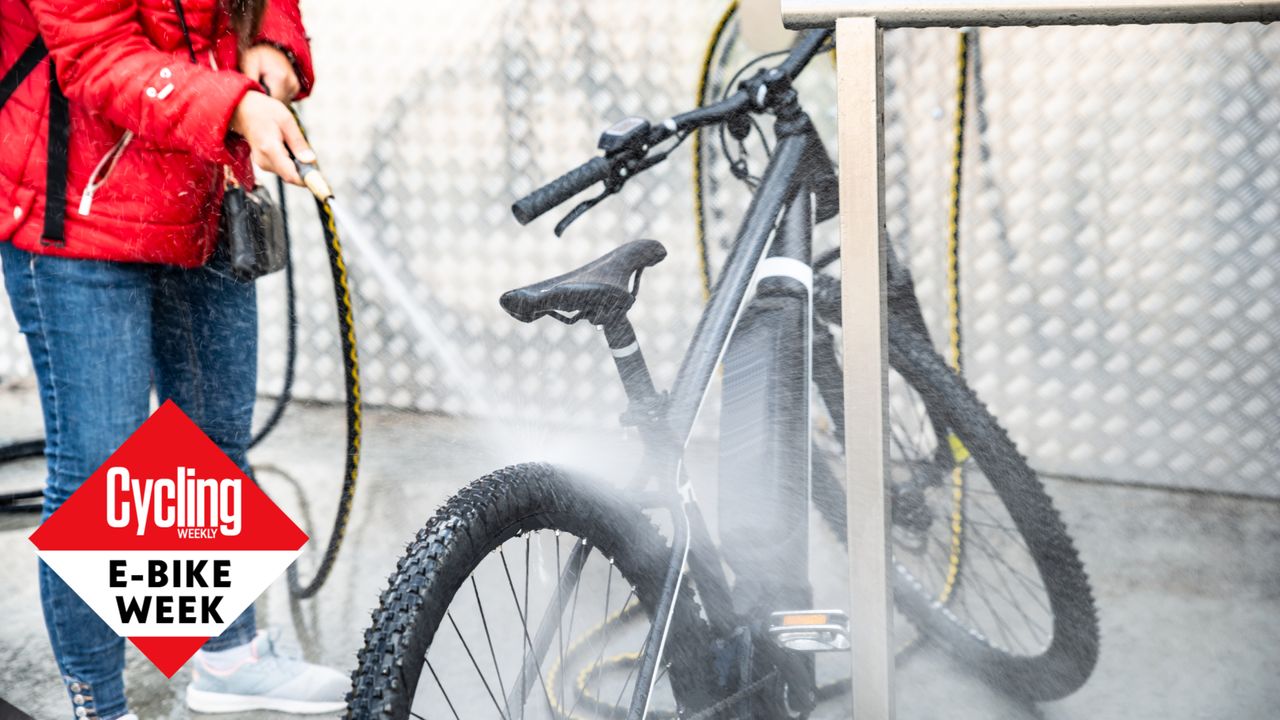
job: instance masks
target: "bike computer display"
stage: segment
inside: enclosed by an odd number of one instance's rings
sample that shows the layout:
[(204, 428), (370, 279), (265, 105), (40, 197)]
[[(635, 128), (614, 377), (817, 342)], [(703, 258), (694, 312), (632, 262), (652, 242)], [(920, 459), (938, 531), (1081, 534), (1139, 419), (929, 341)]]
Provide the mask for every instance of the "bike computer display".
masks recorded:
[(650, 126), (647, 120), (637, 117), (629, 117), (615, 123), (604, 131), (600, 137), (598, 144), (598, 148), (607, 154), (619, 151), (628, 147), (636, 140), (647, 136)]

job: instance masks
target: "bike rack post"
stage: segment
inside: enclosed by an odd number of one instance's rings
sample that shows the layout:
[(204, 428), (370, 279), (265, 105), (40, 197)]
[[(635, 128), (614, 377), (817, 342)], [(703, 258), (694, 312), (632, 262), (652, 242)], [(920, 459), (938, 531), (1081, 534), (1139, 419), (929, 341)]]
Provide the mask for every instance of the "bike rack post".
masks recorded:
[(887, 720), (893, 717), (892, 609), (889, 582), (889, 499), (886, 487), (886, 330), (882, 30), (888, 28), (1142, 24), (1232, 22), (1268, 22), (1280, 20), (1280, 0), (1108, 0), (1100, 2), (1044, 0), (780, 0), (784, 24), (790, 28), (836, 27), (841, 220), (843, 337), (851, 599), (852, 705), (854, 720)]

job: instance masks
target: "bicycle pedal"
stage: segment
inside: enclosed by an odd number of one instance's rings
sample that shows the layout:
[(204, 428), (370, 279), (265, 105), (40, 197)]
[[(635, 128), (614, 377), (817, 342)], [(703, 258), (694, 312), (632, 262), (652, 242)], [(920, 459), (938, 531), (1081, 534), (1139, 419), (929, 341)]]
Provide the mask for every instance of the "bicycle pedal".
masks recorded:
[(787, 650), (810, 653), (844, 651), (850, 648), (848, 615), (844, 612), (836, 610), (776, 611), (770, 615), (769, 635), (775, 644)]

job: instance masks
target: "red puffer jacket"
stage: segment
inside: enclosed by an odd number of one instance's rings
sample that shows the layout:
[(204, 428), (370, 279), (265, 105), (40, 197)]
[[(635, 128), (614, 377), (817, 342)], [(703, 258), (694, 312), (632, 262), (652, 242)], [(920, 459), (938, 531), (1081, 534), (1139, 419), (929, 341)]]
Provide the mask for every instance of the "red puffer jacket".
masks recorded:
[[(43, 242), (50, 96), (49, 60), (42, 61), (0, 110), (0, 238), (35, 253), (72, 257), (199, 266), (208, 258), (216, 240), (225, 166), (231, 166), (240, 178), (252, 178), (245, 142), (227, 135), (236, 104), (257, 83), (237, 72), (237, 43), (220, 0), (181, 0), (199, 63), (192, 64), (172, 0), (0, 0), (0, 70), (8, 70), (39, 33), (44, 38), (69, 106), (69, 136), (64, 243)], [(258, 41), (276, 45), (292, 57), (305, 95), (313, 81), (310, 55), (297, 0), (270, 0)]]

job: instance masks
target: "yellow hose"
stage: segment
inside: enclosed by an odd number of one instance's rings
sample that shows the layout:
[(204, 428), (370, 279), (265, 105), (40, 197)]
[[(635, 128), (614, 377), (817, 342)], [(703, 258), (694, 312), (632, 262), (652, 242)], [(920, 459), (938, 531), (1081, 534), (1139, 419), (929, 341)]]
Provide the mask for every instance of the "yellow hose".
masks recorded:
[[(968, 88), (968, 66), (970, 30), (963, 30), (959, 32), (957, 52), (956, 104), (953, 116), (953, 145), (948, 223), (947, 262), (948, 344), (948, 363), (956, 373), (962, 372), (960, 271), (959, 264), (959, 228), (961, 204), (962, 175)], [(950, 432), (949, 440), (953, 463), (951, 474), (952, 487), (951, 536), (947, 576), (936, 601), (945, 604), (953, 594), (959, 576), (963, 546), (964, 461), (968, 458), (967, 450), (955, 434)]]
[[(705, 301), (709, 299), (711, 288), (711, 275), (705, 227), (705, 218), (702, 197), (702, 128), (694, 131), (692, 139), (692, 155), (693, 203), (695, 219), (695, 240), (698, 252)], [(738, 0), (731, 0), (714, 28), (705, 51), (697, 89), (696, 103), (699, 108), (706, 103), (706, 93), (711, 67), (717, 47), (730, 21), (738, 10)]]

